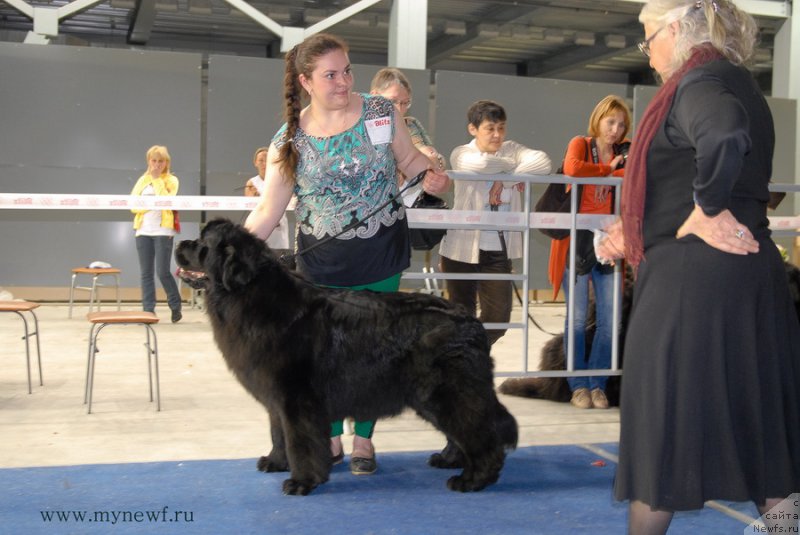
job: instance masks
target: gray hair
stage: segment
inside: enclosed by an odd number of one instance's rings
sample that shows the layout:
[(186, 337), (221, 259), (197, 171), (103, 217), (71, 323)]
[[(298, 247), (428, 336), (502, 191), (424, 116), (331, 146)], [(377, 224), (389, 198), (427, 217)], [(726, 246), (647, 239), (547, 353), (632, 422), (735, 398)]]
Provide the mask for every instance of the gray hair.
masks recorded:
[(662, 27), (675, 22), (679, 23), (678, 37), (669, 71), (674, 72), (690, 57), (693, 48), (706, 43), (710, 44), (726, 58), (736, 65), (744, 65), (752, 58), (757, 38), (758, 28), (752, 16), (741, 10), (731, 0), (648, 0), (640, 12), (639, 20), (642, 24), (649, 23)]
[(379, 70), (372, 79), (371, 84), (370, 91), (374, 93), (379, 93), (384, 91), (391, 86), (395, 84), (401, 85), (408, 93), (411, 97), (412, 91), (409, 80), (399, 69), (387, 67)]

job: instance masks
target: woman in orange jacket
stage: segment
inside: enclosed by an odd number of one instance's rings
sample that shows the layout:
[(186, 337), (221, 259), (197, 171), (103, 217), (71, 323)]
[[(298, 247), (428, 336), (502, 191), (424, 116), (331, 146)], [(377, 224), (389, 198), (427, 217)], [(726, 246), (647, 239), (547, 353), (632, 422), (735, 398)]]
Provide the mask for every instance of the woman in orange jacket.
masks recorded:
[[(566, 264), (570, 245), (570, 237), (552, 241), (549, 266), (549, 278), (556, 295), (562, 284), (568, 301), (570, 291), (574, 291), (574, 369), (604, 369), (610, 366), (613, 319), (613, 267), (599, 263), (594, 255), (591, 231), (579, 230), (577, 234), (575, 274), (571, 274)], [(563, 173), (573, 177), (590, 177), (623, 176), (627, 147), (631, 144), (625, 140), (631, 124), (631, 113), (622, 97), (608, 95), (597, 104), (589, 118), (588, 137), (578, 136), (570, 141), (564, 160)], [(608, 401), (604, 391), (607, 377), (602, 376), (568, 378), (568, 382), (572, 391), (572, 404), (580, 408), (608, 408)], [(609, 186), (586, 184), (581, 186), (579, 213), (590, 214), (611, 214), (613, 210), (613, 188)], [(590, 352), (586, 354), (585, 326), (589, 305), (589, 284), (590, 280), (594, 289), (596, 308), (596, 328)], [(565, 352), (569, 336), (564, 336)]]

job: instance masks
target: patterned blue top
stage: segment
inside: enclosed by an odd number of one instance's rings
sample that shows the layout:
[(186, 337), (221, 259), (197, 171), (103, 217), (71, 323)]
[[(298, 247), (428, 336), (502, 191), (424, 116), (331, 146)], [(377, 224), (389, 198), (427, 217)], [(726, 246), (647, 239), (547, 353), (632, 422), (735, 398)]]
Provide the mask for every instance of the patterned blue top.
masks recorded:
[[(363, 100), (362, 117), (352, 128), (331, 137), (314, 137), (298, 128), (293, 141), (300, 157), (296, 172), (296, 204), (298, 268), (318, 284), (340, 286), (355, 286), (380, 281), (400, 272), (410, 266), (410, 252), (407, 223), (402, 200), (395, 200), (359, 225), (325, 244), (303, 255), (304, 250), (318, 242), (336, 234), (348, 225), (363, 219), (398, 193), (396, 163), (391, 147), (395, 132), (392, 103), (382, 97), (360, 94)], [(286, 123), (272, 139), (277, 148), (286, 142)]]

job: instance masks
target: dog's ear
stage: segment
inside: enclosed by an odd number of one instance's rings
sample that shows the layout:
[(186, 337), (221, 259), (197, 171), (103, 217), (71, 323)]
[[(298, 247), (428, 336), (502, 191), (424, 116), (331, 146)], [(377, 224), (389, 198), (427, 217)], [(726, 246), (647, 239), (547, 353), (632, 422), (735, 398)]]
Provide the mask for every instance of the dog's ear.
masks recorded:
[(231, 291), (237, 290), (249, 284), (254, 278), (256, 274), (256, 266), (252, 259), (245, 254), (241, 254), (233, 245), (227, 245), (224, 249), (224, 260), (222, 266), (222, 283), (226, 290)]

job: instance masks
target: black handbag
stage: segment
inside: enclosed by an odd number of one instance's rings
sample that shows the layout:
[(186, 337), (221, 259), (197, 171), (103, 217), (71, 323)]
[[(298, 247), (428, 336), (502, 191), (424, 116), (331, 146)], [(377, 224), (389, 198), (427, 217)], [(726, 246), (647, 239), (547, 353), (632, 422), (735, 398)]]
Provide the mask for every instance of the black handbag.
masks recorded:
[[(571, 209), (571, 192), (567, 191), (566, 184), (556, 183), (550, 183), (534, 206), (534, 212), (541, 212), (570, 213)], [(554, 228), (540, 228), (539, 231), (545, 235), (553, 239), (562, 239), (568, 237), (570, 233), (570, 229)], [(585, 151), (584, 160), (588, 159), (589, 149), (588, 144), (585, 144)], [(579, 184), (577, 192), (579, 204), (581, 199), (582, 189)], [(563, 174), (563, 160), (561, 165), (556, 172), (558, 174)], [(594, 143), (594, 139), (592, 139), (592, 143), (593, 157), (596, 150)]]
[[(446, 232), (446, 229), (430, 229), (410, 228), (410, 240), (412, 249), (426, 251), (431, 249), (435, 246), (440, 243)], [(445, 200), (423, 191), (422, 190), (410, 208), (416, 209), (447, 209), (449, 208)]]
[[(566, 190), (566, 184), (556, 183), (550, 183), (535, 205), (534, 210), (537, 212), (545, 212), (568, 213), (570, 212), (571, 193)], [(562, 239), (569, 236), (570, 232), (570, 228), (540, 228), (539, 231), (545, 235), (553, 239)], [(577, 193), (579, 199), (582, 192), (579, 185)]]

